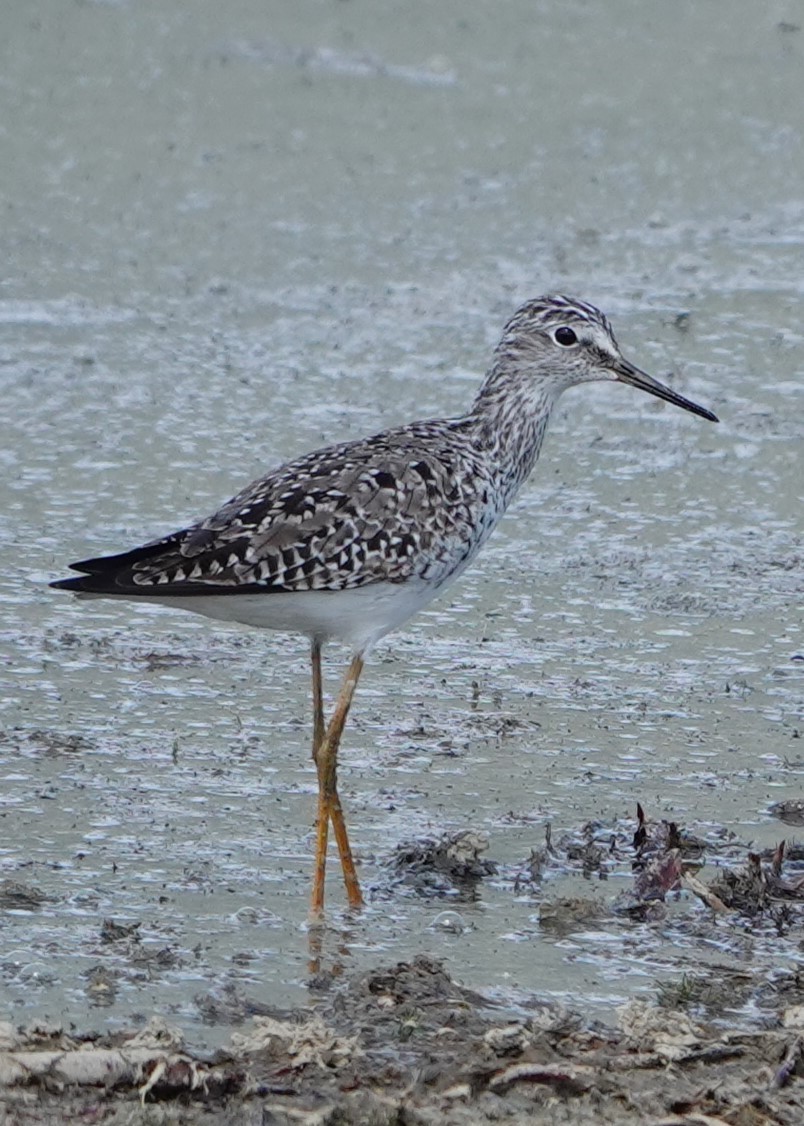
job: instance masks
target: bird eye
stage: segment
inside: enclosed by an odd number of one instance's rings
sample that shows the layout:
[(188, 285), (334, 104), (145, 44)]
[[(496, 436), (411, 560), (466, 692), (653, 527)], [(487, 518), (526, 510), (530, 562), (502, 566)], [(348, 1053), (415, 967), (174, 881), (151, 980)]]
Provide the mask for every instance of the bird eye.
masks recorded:
[(567, 326), (561, 326), (555, 330), (554, 337), (557, 343), (563, 346), (570, 346), (577, 343), (578, 338), (574, 330)]

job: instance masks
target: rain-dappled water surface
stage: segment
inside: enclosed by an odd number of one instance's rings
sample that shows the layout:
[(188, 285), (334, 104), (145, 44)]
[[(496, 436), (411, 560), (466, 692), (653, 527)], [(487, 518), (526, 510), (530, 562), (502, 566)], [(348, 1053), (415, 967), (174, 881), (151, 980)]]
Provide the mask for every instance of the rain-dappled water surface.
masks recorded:
[[(440, 602), (378, 647), (363, 681), (343, 749), (342, 786), (370, 905), (359, 919), (342, 918), (337, 878), (322, 963), (353, 965), (425, 951), (445, 958), (461, 979), (519, 1002), (529, 992), (569, 997), (596, 1012), (702, 962), (741, 965), (769, 974), (797, 964), (798, 947), (723, 925), (719, 942), (695, 933), (701, 905), (683, 896), (657, 924), (604, 921), (557, 933), (539, 923), (540, 901), (570, 895), (613, 897), (629, 866), (613, 867), (609, 883), (565, 875), (533, 891), (514, 882), (550, 822), (554, 837), (593, 821), (622, 826), (641, 802), (650, 817), (674, 819), (715, 845), (725, 836), (766, 848), (790, 833), (769, 814), (772, 802), (802, 796), (801, 419), (804, 31), (782, 3), (758, 16), (755, 4), (538, 3), (416, 5), (418, 19), (393, 4), (305, 2), (273, 11), (240, 3), (26, 5), (0, 14), (6, 130), (2, 367), (0, 809), (0, 993), (13, 1014), (48, 1015), (88, 1026), (156, 1011), (174, 1015), (204, 1041), (245, 996), (257, 1004), (299, 1004), (307, 977), (307, 906), (315, 777), (309, 755), (308, 655), (303, 640), (227, 629), (153, 608), (77, 603), (45, 588), (70, 559), (119, 549), (207, 512), (266, 466), (307, 448), (420, 416), (460, 411), (471, 397), (504, 320), (520, 299), (547, 290), (573, 291), (605, 308), (627, 356), (721, 415), (717, 428), (621, 387), (576, 388), (562, 399), (533, 479), (473, 569)], [(498, 872), (465, 896), (425, 897), (394, 877), (390, 862), (400, 841), (463, 827), (487, 832)], [(346, 654), (332, 650), (326, 672), (333, 687)], [(444, 910), (458, 911), (463, 924), (438, 925)]]

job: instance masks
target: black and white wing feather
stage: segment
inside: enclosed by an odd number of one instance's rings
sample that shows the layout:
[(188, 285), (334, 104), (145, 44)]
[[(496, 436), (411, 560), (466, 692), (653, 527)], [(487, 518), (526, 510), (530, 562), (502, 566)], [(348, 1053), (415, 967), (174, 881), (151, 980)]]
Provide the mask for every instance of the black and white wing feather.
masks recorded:
[(475, 460), (460, 433), (461, 421), (422, 422), (354, 442), (327, 447), (291, 461), (250, 484), (207, 519), (128, 552), (71, 564), (83, 576), (58, 582), (54, 586), (79, 592), (128, 596), (189, 595), (347, 589), (375, 582), (403, 582), (415, 576), (438, 579), (438, 571), (451, 571), (456, 561), (473, 553), (479, 527), (475, 510), (486, 507), (492, 491), (481, 457)]

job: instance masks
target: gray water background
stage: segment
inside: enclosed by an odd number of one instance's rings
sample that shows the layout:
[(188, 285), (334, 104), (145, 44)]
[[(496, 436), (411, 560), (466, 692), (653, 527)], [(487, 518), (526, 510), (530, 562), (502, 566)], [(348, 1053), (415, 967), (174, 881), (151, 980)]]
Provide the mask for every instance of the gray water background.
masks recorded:
[[(716, 427), (620, 386), (582, 387), (563, 397), (534, 477), (471, 572), (439, 602), (381, 645), (364, 677), (342, 754), (342, 789), (370, 903), (358, 921), (345, 917), (335, 868), (330, 887), (337, 962), (360, 967), (429, 950), (457, 975), (515, 1004), (528, 994), (565, 999), (595, 1015), (688, 969), (750, 957), (754, 973), (798, 965), (801, 952), (723, 933), (723, 946), (696, 943), (677, 922), (698, 908), (685, 899), (660, 927), (584, 927), (558, 938), (539, 927), (537, 897), (514, 893), (508, 876), (552, 832), (634, 816), (636, 802), (697, 832), (769, 846), (788, 833), (769, 813), (771, 802), (802, 796), (802, 291), (804, 235), (804, 7), (798, 2), (607, 0), (383, 2), (31, 2), (0, 9), (0, 322), (0, 679), (0, 876), (40, 890), (37, 909), (8, 907), (0, 917), (0, 1002), (13, 1021), (46, 1016), (91, 1028), (162, 1012), (206, 1042), (197, 995), (231, 986), (263, 1003), (304, 1004), (315, 777), (309, 758), (308, 656), (303, 639), (241, 631), (153, 608), (75, 601), (45, 587), (72, 559), (122, 549), (205, 514), (263, 469), (303, 450), (422, 416), (460, 412), (473, 394), (503, 322), (520, 300), (550, 290), (575, 293), (604, 307), (629, 358), (721, 415)], [(502, 873), (471, 902), (428, 901), (392, 883), (387, 864), (400, 840), (469, 826), (486, 832)], [(102, 919), (141, 923), (141, 962), (99, 940)], [(438, 927), (445, 907), (461, 913), (463, 934)], [(326, 683), (333, 688), (347, 654), (331, 650)], [(554, 893), (594, 894), (580, 877)], [(118, 976), (97, 989), (97, 967)]]

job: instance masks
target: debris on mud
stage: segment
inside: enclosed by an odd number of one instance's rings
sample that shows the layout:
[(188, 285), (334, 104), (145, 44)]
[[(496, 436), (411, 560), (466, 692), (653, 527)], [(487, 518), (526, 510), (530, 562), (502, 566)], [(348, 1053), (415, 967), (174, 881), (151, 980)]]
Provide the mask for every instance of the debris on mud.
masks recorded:
[(769, 807), (769, 813), (783, 822), (787, 824), (798, 826), (804, 825), (804, 801), (797, 799), (782, 801), (775, 803)]
[(636, 854), (635, 867), (642, 867), (652, 858), (676, 852), (682, 856), (687, 865), (701, 858), (705, 852), (706, 842), (700, 839), (679, 826), (675, 821), (662, 820), (658, 822), (649, 822), (641, 804), (637, 802), (637, 828), (634, 834), (633, 847)]
[(34, 911), (49, 901), (49, 897), (37, 887), (10, 879), (1, 879), (0, 884), (0, 909), (6, 911), (13, 910)]
[(404, 883), (412, 887), (420, 894), (436, 896), (469, 889), (478, 880), (497, 873), (497, 864), (483, 857), (489, 846), (488, 836), (472, 829), (443, 834), (440, 838), (426, 838), (404, 842), (398, 846), (392, 860), (393, 867)]
[(617, 1028), (587, 1025), (548, 1005), (524, 1020), (500, 1016), (489, 1001), (457, 984), (439, 963), (421, 955), (412, 961), (346, 978), (309, 1008), (283, 1017), (261, 1016), (214, 1056), (203, 1059), (187, 1050), (180, 1033), (156, 1018), (139, 1032), (81, 1039), (58, 1028), (34, 1026), (22, 1031), (0, 1024), (0, 1097), (8, 1126), (37, 1126), (59, 1120), (139, 1126), (156, 1122), (206, 1126), (213, 1123), (348, 1124), (431, 1126), (442, 1123), (458, 1126), (500, 1121), (539, 1124), (674, 1126), (708, 1123), (795, 1124), (804, 1120), (804, 1006), (779, 1012), (773, 1027), (753, 1032), (728, 1031), (664, 1007), (633, 1000), (619, 1011)]
[[(668, 896), (684, 889), (692, 893), (716, 914), (734, 912), (753, 918), (765, 918), (780, 927), (796, 921), (804, 925), (804, 850), (798, 844), (781, 841), (774, 850), (758, 855), (733, 840), (720, 843), (702, 840), (673, 821), (649, 821), (642, 806), (637, 803), (637, 826), (630, 841), (625, 826), (591, 822), (553, 842), (550, 823), (545, 826), (545, 846), (532, 849), (530, 857), (514, 871), (511, 878), (514, 894), (526, 891), (543, 896), (549, 879), (574, 870), (587, 879), (607, 880), (610, 874), (629, 866), (633, 877), (630, 886), (608, 902), (600, 897), (556, 901), (560, 910), (554, 911), (548, 896), (541, 904), (540, 921), (549, 925), (555, 917), (587, 921), (608, 914), (642, 920), (661, 917), (661, 909)], [(707, 883), (697, 875), (709, 858), (719, 864), (716, 875)]]
[(136, 921), (129, 923), (120, 923), (110, 918), (102, 920), (99, 937), (102, 943), (111, 943), (129, 940), (139, 942), (139, 931), (142, 925), (141, 921)]
[(93, 750), (96, 745), (95, 740), (82, 734), (74, 733), (65, 733), (53, 730), (37, 729), (28, 730), (21, 727), (13, 727), (7, 730), (0, 730), (0, 746), (7, 746), (18, 752), (35, 754), (42, 753), (49, 756), (58, 756), (64, 754), (73, 754)]
[(584, 928), (598, 922), (609, 914), (608, 906), (600, 899), (589, 897), (564, 897), (553, 899), (542, 900), (539, 911), (539, 923), (543, 930), (549, 931), (557, 936), (567, 935), (578, 929)]
[(552, 836), (552, 825), (548, 822), (545, 826), (545, 843), (543, 847), (532, 849), (529, 857), (514, 875), (514, 890), (517, 894), (530, 886), (535, 889), (551, 870), (554, 874), (563, 869), (579, 871), (586, 879), (595, 876), (602, 880), (607, 878), (610, 864), (617, 842), (615, 834), (598, 822), (586, 822), (578, 832), (565, 833), (554, 843)]
[(766, 916), (773, 920), (792, 921), (794, 903), (798, 908), (799, 923), (804, 915), (804, 875), (786, 876), (783, 871), (787, 843), (781, 841), (766, 863), (758, 853), (749, 852), (743, 864), (736, 869), (724, 869), (707, 885), (685, 874), (682, 880), (683, 886), (692, 891), (717, 913), (734, 911), (749, 917)]

